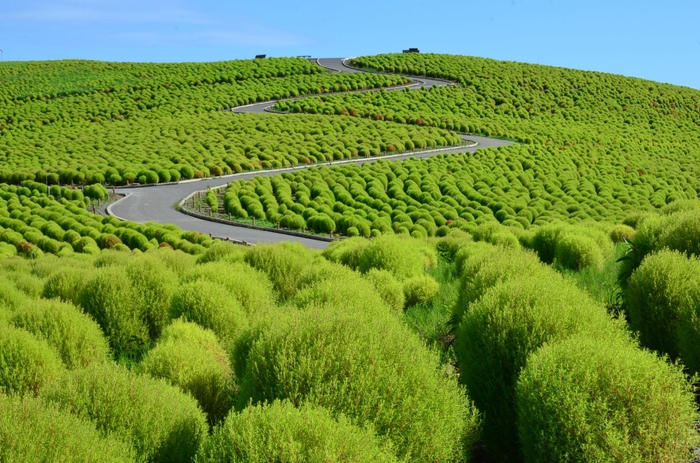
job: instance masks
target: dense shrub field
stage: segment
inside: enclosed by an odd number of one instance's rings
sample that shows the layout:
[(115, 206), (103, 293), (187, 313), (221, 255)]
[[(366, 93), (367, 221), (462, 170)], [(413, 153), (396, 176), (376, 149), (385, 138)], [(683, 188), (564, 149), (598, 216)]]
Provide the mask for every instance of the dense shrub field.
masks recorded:
[(102, 249), (112, 249), (120, 251), (138, 250), (143, 251), (164, 246), (182, 250), (192, 254), (202, 254), (213, 242), (209, 236), (194, 232), (184, 232), (177, 226), (152, 223), (144, 224), (118, 220), (113, 217), (105, 217), (89, 212), (86, 207), (92, 200), (88, 195), (96, 199), (105, 198), (107, 191), (99, 185), (87, 187), (83, 190), (68, 187), (52, 186), (49, 190), (45, 184), (25, 180), (20, 187), (0, 183), (0, 256), (22, 255), (32, 257), (43, 254), (68, 255), (73, 253), (96, 254)]
[[(48, 181), (53, 184), (88, 183), (155, 183), (260, 168), (326, 160), (329, 153), (323, 149), (332, 138), (342, 137), (344, 130), (315, 118), (300, 116), (296, 127), (272, 115), (243, 118), (220, 112), (239, 105), (309, 94), (383, 87), (407, 83), (404, 77), (366, 74), (331, 74), (304, 59), (273, 59), (267, 60), (193, 64), (133, 64), (74, 61), (11, 63), (0, 68), (0, 181), (18, 184), (24, 180)], [(352, 136), (351, 151), (359, 150), (366, 144), (378, 143), (386, 130), (386, 138), (399, 138), (403, 143), (419, 137), (409, 137), (405, 128), (363, 125), (354, 131), (355, 123), (341, 123)]]
[[(402, 83), (403, 79), (385, 76), (332, 76), (301, 59), (182, 65), (128, 65), (86, 62), (29, 63), (0, 65), (0, 102), (8, 116), (0, 121), (0, 181), (0, 210), (0, 461), (367, 462), (691, 462), (700, 446), (697, 376), (700, 371), (700, 225), (697, 91), (615, 76), (462, 57), (411, 54), (356, 59), (361, 67), (449, 78), (459, 84), (448, 88), (323, 97), (278, 104), (278, 109), (301, 114), (244, 116), (219, 111), (229, 106), (269, 98)], [(518, 139), (517, 146), (419, 160), (325, 167), (232, 183), (206, 195), (206, 204), (242, 220), (340, 237), (321, 252), (291, 242), (242, 247), (168, 225), (122, 222), (87, 211), (108, 198), (103, 183), (154, 182), (460, 143), (454, 130)]]

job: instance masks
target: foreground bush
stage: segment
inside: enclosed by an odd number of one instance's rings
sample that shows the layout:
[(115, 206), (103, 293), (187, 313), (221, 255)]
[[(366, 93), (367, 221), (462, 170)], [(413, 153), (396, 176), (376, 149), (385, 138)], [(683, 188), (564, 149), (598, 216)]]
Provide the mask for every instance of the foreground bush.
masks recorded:
[(18, 309), (12, 319), (13, 324), (34, 334), (37, 338), (45, 340), (60, 357), (69, 369), (83, 367), (93, 363), (106, 361), (109, 357), (109, 346), (98, 324), (88, 315), (82, 313), (73, 305), (56, 301), (36, 300)]
[(45, 390), (43, 394), (47, 400), (57, 403), (61, 408), (94, 423), (100, 433), (105, 436), (112, 435), (133, 445), (140, 459), (155, 462), (190, 462), (206, 435), (208, 428), (205, 417), (192, 397), (164, 381), (137, 375), (121, 367), (105, 364), (74, 371)]
[(196, 281), (182, 285), (173, 298), (171, 310), (171, 318), (177, 318), (182, 317), (186, 320), (197, 324), (214, 332), (225, 345), (236, 340), (248, 325), (247, 317), (239, 302), (229, 294), (225, 288), (215, 283), (203, 280)]
[(266, 274), (278, 293), (281, 300), (286, 300), (291, 298), (296, 294), (298, 278), (312, 261), (312, 253), (305, 247), (298, 243), (284, 242), (279, 244), (257, 246), (248, 251), (245, 260), (248, 264)]
[(604, 259), (603, 253), (595, 241), (591, 237), (575, 232), (566, 232), (559, 236), (555, 246), (555, 260), (558, 266), (562, 268), (577, 271), (589, 267), (598, 269), (602, 266)]
[(130, 446), (112, 437), (101, 437), (92, 423), (83, 421), (68, 412), (61, 412), (54, 406), (36, 398), (14, 396), (10, 397), (0, 394), (0, 461), (11, 462), (120, 463), (135, 462), (135, 454)]
[(529, 355), (542, 345), (582, 332), (603, 338), (611, 336), (624, 336), (622, 328), (608, 317), (605, 309), (592, 301), (581, 291), (550, 269), (549, 275), (544, 273), (536, 276), (523, 277), (496, 284), (484, 293), (476, 302), (472, 303), (456, 331), (455, 349), (461, 372), (461, 377), (478, 409), (484, 413), (484, 440), (491, 453), (500, 460), (513, 461), (517, 459), (518, 450), (515, 423), (514, 397), (517, 378)]
[(252, 345), (239, 397), (239, 405), (287, 398), (297, 404), (305, 401), (328, 408), (336, 417), (343, 413), (360, 426), (373, 426), (377, 433), (392, 440), (399, 457), (418, 462), (451, 462), (465, 460), (477, 436), (478, 419), (475, 411), (456, 381), (438, 370), (438, 361), (419, 339), (391, 315), (367, 315), (363, 313), (349, 313), (341, 308), (320, 310), (293, 311), (276, 318)]
[(64, 367), (59, 358), (45, 341), (38, 339), (27, 331), (10, 326), (0, 321), (0, 393), (37, 394), (44, 387), (57, 379), (62, 372)]
[(383, 270), (373, 269), (365, 274), (365, 278), (372, 283), (374, 287), (385, 302), (394, 313), (401, 313), (405, 305), (405, 298), (403, 286), (389, 271)]
[(384, 448), (371, 430), (358, 428), (341, 414), (336, 421), (326, 409), (305, 404), (297, 408), (289, 401), (276, 401), (267, 405), (250, 406), (239, 413), (231, 413), (224, 423), (215, 430), (213, 434), (200, 451), (196, 459), (197, 463), (244, 462), (248, 463), (287, 462), (328, 463), (351, 462), (355, 463), (392, 462), (398, 461), (391, 451)]
[(611, 462), (689, 462), (693, 457), (692, 449), (698, 446), (700, 439), (695, 428), (698, 416), (694, 400), (693, 388), (679, 367), (671, 365), (647, 351), (640, 350), (627, 341), (613, 338), (606, 339), (577, 336), (567, 340), (546, 345), (529, 358), (517, 384), (518, 433), (526, 462), (540, 463), (570, 461)]
[(440, 287), (439, 283), (434, 278), (427, 276), (422, 276), (420, 277), (414, 277), (407, 280), (403, 283), (403, 291), (405, 295), (405, 304), (406, 308), (417, 305), (422, 305), (430, 303), (435, 296), (439, 293)]
[(195, 324), (182, 321), (177, 321), (166, 328), (158, 344), (144, 358), (139, 366), (142, 371), (156, 378), (164, 378), (174, 385), (191, 394), (199, 403), (212, 425), (224, 418), (233, 405), (235, 389), (234, 375), (226, 353), (219, 344), (214, 333)]
[(386, 235), (372, 240), (363, 253), (359, 263), (360, 270), (365, 273), (374, 268), (390, 271), (397, 279), (402, 280), (416, 276), (422, 276), (424, 273), (437, 265), (437, 254), (434, 248), (420, 240), (405, 238), (393, 235)]
[(49, 299), (59, 299), (65, 302), (69, 302), (75, 305), (79, 305), (79, 297), (83, 287), (90, 277), (91, 270), (87, 268), (60, 268), (47, 277), (45, 281), (42, 293), (42, 297)]

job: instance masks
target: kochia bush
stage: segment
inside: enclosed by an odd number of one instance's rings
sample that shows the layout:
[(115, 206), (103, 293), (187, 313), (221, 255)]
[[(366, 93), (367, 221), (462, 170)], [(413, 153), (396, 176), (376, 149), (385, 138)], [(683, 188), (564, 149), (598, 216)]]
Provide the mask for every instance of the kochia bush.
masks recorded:
[(312, 255), (310, 251), (299, 243), (284, 242), (271, 245), (260, 245), (253, 248), (246, 254), (245, 261), (250, 265), (266, 274), (282, 300), (286, 300), (294, 296), (296, 292), (298, 279), (306, 267), (311, 263)]
[(555, 262), (559, 267), (576, 271), (589, 267), (597, 269), (601, 267), (603, 263), (604, 257), (597, 243), (590, 237), (574, 232), (563, 232), (558, 238), (555, 247)]
[(440, 285), (435, 279), (429, 276), (421, 276), (408, 279), (403, 284), (403, 290), (405, 297), (405, 307), (407, 308), (412, 306), (428, 304), (440, 291)]
[(266, 463), (272, 461), (318, 463), (389, 463), (398, 461), (389, 448), (384, 447), (371, 430), (357, 427), (342, 415), (335, 419), (327, 409), (302, 403), (298, 408), (288, 401), (275, 401), (269, 404), (248, 407), (240, 413), (231, 413), (223, 424), (215, 429), (213, 435), (198, 452), (196, 463)]
[(215, 424), (224, 418), (233, 405), (235, 390), (234, 375), (226, 353), (220, 345), (214, 333), (193, 323), (176, 321), (165, 329), (159, 342), (144, 358), (138, 368), (153, 377), (166, 379), (172, 384), (191, 394), (197, 400), (209, 419), (210, 424)]
[(65, 365), (70, 369), (86, 366), (92, 363), (106, 361), (109, 357), (109, 347), (100, 327), (89, 315), (82, 313), (73, 305), (54, 300), (50, 301), (38, 300), (27, 304), (17, 310), (11, 320), (12, 324), (30, 332), (40, 339), (44, 339), (60, 357)]
[(192, 397), (166, 382), (139, 375), (115, 365), (104, 364), (73, 371), (44, 391), (43, 395), (47, 400), (57, 403), (62, 410), (66, 410), (83, 419), (92, 421), (103, 436), (113, 436), (133, 445), (140, 459), (155, 462), (190, 462), (206, 435), (208, 428), (205, 417)]
[(374, 268), (388, 270), (399, 280), (404, 280), (411, 277), (423, 275), (428, 270), (437, 265), (437, 253), (433, 247), (419, 240), (405, 238), (395, 235), (384, 235), (371, 241), (364, 251), (359, 263), (360, 270), (365, 273)]
[(582, 332), (603, 338), (614, 336), (625, 337), (621, 325), (612, 321), (603, 307), (595, 303), (584, 293), (555, 272), (551, 270), (537, 275), (523, 276), (496, 284), (484, 292), (476, 302), (472, 303), (457, 328), (455, 349), (462, 374), (461, 378), (479, 410), (485, 413), (484, 439), (491, 453), (500, 460), (515, 461), (518, 453), (515, 423), (514, 395), (516, 382), (521, 369), (525, 366), (527, 357), (540, 346)]
[(238, 403), (242, 405), (287, 398), (297, 405), (304, 401), (326, 407), (336, 416), (344, 414), (360, 426), (373, 426), (377, 433), (390, 439), (395, 444), (398, 457), (418, 462), (450, 462), (465, 460), (477, 436), (478, 426), (477, 414), (454, 378), (447, 377), (438, 368), (438, 359), (401, 322), (391, 315), (368, 314), (360, 312), (350, 313), (341, 309), (326, 308), (318, 310), (294, 311), (275, 318), (251, 346)]
[(111, 437), (101, 437), (92, 423), (81, 420), (69, 412), (60, 412), (55, 406), (37, 398), (0, 395), (0, 446), (3, 462), (12, 462), (16, 461), (81, 463), (85, 462), (102, 463), (129, 463), (135, 461), (135, 452), (128, 444)]
[(379, 294), (392, 311), (396, 313), (401, 313), (405, 305), (405, 298), (403, 286), (389, 271), (385, 270), (372, 269), (365, 274), (365, 278), (370, 281)]
[(574, 456), (577, 461), (614, 462), (687, 462), (693, 458), (693, 450), (700, 442), (695, 426), (699, 418), (694, 401), (694, 389), (679, 366), (672, 365), (648, 351), (642, 350), (626, 340), (579, 335), (566, 340), (545, 345), (530, 357), (518, 380), (516, 393), (518, 433), (526, 463), (567, 462)]

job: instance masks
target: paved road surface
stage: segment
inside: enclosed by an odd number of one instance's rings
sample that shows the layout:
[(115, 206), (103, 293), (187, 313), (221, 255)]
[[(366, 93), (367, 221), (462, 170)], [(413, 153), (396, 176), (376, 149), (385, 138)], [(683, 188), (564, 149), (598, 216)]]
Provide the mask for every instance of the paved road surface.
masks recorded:
[[(121, 188), (116, 191), (129, 196), (111, 206), (111, 213), (120, 218), (140, 222), (150, 221), (176, 224), (184, 230), (194, 230), (220, 237), (247, 241), (251, 243), (266, 242), (297, 241), (311, 248), (324, 249), (330, 243), (311, 239), (298, 237), (272, 232), (250, 229), (222, 224), (199, 219), (180, 213), (174, 209), (175, 204), (194, 191), (227, 184), (236, 179), (249, 179), (254, 177), (275, 175), (281, 172), (304, 169), (308, 167), (301, 166), (293, 168), (268, 172), (255, 172), (185, 183), (139, 188)], [(425, 158), (439, 154), (449, 154), (469, 152), (484, 148), (510, 145), (512, 142), (476, 136), (463, 136), (464, 139), (477, 142), (478, 146), (474, 148), (451, 148), (420, 154), (410, 154), (390, 158), (396, 160), (411, 158)], [(363, 72), (344, 65), (343, 59), (335, 58), (318, 59), (319, 64), (333, 71), (352, 73)], [(265, 102), (232, 109), (236, 113), (260, 113), (273, 106), (275, 102)], [(416, 77), (410, 88), (415, 89), (425, 86), (440, 85), (449, 85), (448, 81), (442, 81), (428, 78)], [(352, 163), (361, 164), (374, 161), (358, 159)]]

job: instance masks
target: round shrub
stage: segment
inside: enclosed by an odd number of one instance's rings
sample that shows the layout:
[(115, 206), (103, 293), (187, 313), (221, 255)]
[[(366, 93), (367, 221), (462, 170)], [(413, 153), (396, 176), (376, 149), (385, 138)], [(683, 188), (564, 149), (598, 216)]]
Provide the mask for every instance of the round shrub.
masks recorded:
[(104, 463), (129, 463), (135, 461), (135, 452), (129, 445), (112, 437), (101, 437), (92, 423), (83, 421), (68, 412), (61, 412), (55, 406), (37, 398), (28, 397), (8, 396), (0, 394), (0, 445), (3, 462), (17, 462), (21, 461), (81, 463), (85, 462)]
[(555, 257), (555, 248), (559, 236), (567, 227), (566, 225), (557, 223), (544, 226), (537, 228), (532, 239), (532, 245), (533, 249), (538, 255), (541, 261), (547, 264), (551, 264)]
[(496, 284), (484, 293), (476, 302), (472, 303), (456, 329), (455, 351), (462, 373), (461, 377), (477, 407), (484, 415), (484, 440), (491, 453), (499, 459), (510, 461), (517, 460), (518, 451), (515, 421), (514, 395), (517, 378), (529, 355), (541, 345), (563, 339), (574, 334), (583, 332), (600, 337), (623, 336), (621, 325), (613, 322), (604, 308), (590, 300), (587, 295), (555, 272), (550, 270), (547, 274), (519, 278)]
[(72, 371), (41, 394), (48, 400), (59, 405), (60, 409), (69, 411), (80, 418), (92, 421), (103, 436), (113, 436), (133, 445), (140, 460), (156, 462), (190, 462), (209, 431), (206, 420), (195, 399), (167, 382), (139, 375), (117, 365), (103, 364)]
[(405, 305), (405, 298), (403, 286), (390, 272), (385, 270), (372, 269), (365, 274), (365, 278), (370, 282), (390, 309), (395, 313), (401, 313)]
[(225, 262), (213, 262), (203, 265), (198, 265), (183, 276), (183, 282), (202, 280), (215, 283), (227, 290), (229, 294), (239, 302), (243, 310), (249, 315), (263, 313), (275, 304), (275, 293), (273, 287), (266, 274), (242, 262), (231, 263)]
[(697, 447), (700, 442), (695, 426), (698, 415), (694, 401), (693, 387), (678, 366), (672, 365), (651, 353), (637, 348), (631, 343), (616, 338), (606, 339), (576, 336), (567, 340), (546, 345), (529, 358), (517, 384), (517, 425), (519, 437), (526, 462), (553, 462), (570, 461), (573, 455), (578, 461), (613, 462), (687, 462), (693, 458), (692, 449)]
[(416, 240), (408, 239), (394, 235), (384, 235), (371, 241), (365, 250), (360, 260), (360, 269), (364, 274), (373, 268), (388, 270), (400, 281), (416, 276), (420, 276), (437, 265), (437, 254), (434, 248), (423, 242)]
[(356, 270), (359, 269), (360, 264), (360, 260), (365, 250), (370, 243), (367, 239), (360, 237), (355, 237), (333, 242), (323, 251), (322, 255), (328, 260), (332, 262), (340, 263)]
[(222, 426), (216, 428), (212, 436), (204, 445), (197, 456), (197, 463), (205, 463), (244, 462), (248, 463), (287, 462), (330, 463), (351, 462), (355, 463), (394, 462), (398, 461), (389, 448), (385, 448), (371, 430), (359, 428), (342, 415), (335, 419), (328, 410), (303, 403), (298, 409), (290, 401), (275, 401), (269, 404), (248, 407), (239, 413), (231, 413)]
[(45, 341), (38, 339), (27, 331), (10, 326), (0, 321), (0, 393), (36, 394), (48, 384), (57, 379), (64, 367), (59, 358)]
[(629, 240), (633, 239), (636, 232), (634, 228), (624, 224), (615, 225), (610, 231), (609, 234), (610, 239), (615, 243), (619, 243)]
[(246, 328), (248, 324), (246, 315), (238, 301), (230, 296), (226, 289), (219, 284), (204, 280), (198, 280), (183, 284), (173, 297), (171, 309), (171, 318), (182, 317), (203, 327), (212, 330), (222, 341), (226, 345), (236, 340)]
[(633, 330), (639, 333), (641, 345), (668, 355), (674, 360), (679, 357), (679, 332), (682, 314), (695, 312), (695, 307), (700, 306), (700, 262), (697, 258), (689, 259), (677, 251), (664, 250), (646, 257), (632, 275), (626, 287), (626, 296), (629, 322)]
[(246, 247), (223, 241), (215, 241), (209, 249), (197, 259), (197, 264), (203, 264), (211, 262), (224, 261), (231, 263), (243, 261), (246, 251)]
[(304, 401), (329, 408), (334, 417), (343, 414), (361, 427), (372, 426), (381, 435), (393, 441), (399, 458), (419, 462), (452, 462), (466, 459), (476, 438), (478, 427), (478, 416), (454, 378), (447, 377), (438, 369), (439, 361), (408, 328), (393, 316), (358, 312), (350, 313), (340, 308), (325, 308), (321, 310), (290, 311), (276, 317), (252, 344), (239, 396), (239, 404), (244, 405), (287, 398), (297, 403)]
[(312, 255), (308, 249), (299, 243), (284, 242), (275, 244), (258, 245), (249, 250), (245, 258), (246, 263), (266, 274), (278, 293), (282, 301), (293, 297), (296, 292), (298, 279), (307, 266), (311, 263)]
[(403, 284), (403, 290), (405, 297), (405, 306), (406, 308), (417, 305), (428, 305), (432, 300), (440, 291), (440, 285), (435, 279), (429, 276), (420, 276), (407, 279)]
[(224, 418), (233, 405), (235, 386), (233, 372), (226, 353), (222, 348), (213, 332), (202, 328), (196, 324), (182, 321), (176, 321), (165, 329), (159, 342), (144, 358), (139, 366), (142, 371), (156, 378), (164, 378), (174, 385), (189, 393), (197, 400), (209, 419), (212, 426)]
[(126, 270), (133, 292), (137, 299), (131, 302), (138, 306), (142, 318), (148, 327), (150, 339), (153, 341), (157, 340), (165, 326), (170, 323), (169, 312), (172, 296), (178, 285), (178, 276), (168, 268), (163, 261), (151, 254), (147, 254), (130, 260)]
[(90, 316), (80, 312), (75, 306), (57, 301), (38, 300), (27, 304), (16, 311), (11, 320), (12, 324), (30, 332), (40, 339), (44, 339), (60, 357), (64, 364), (70, 369), (82, 367), (94, 363), (106, 361), (109, 357), (109, 346), (99, 326)]
[(656, 249), (667, 248), (682, 252), (689, 256), (691, 255), (700, 256), (700, 209), (681, 210), (664, 218), (664, 223), (663, 230), (659, 236)]
[(563, 232), (558, 238), (555, 247), (555, 263), (562, 268), (577, 271), (589, 267), (598, 269), (602, 266), (604, 258), (602, 253), (599, 247), (593, 239), (575, 232)]
[(79, 297), (79, 302), (84, 311), (92, 316), (101, 327), (108, 339), (112, 348), (117, 356), (123, 355), (133, 358), (138, 358), (145, 350), (150, 341), (149, 330), (140, 307), (136, 302), (140, 296), (134, 292), (128, 275), (125, 268), (119, 267), (107, 267), (96, 270), (84, 286)]
[(82, 289), (86, 282), (89, 278), (90, 270), (85, 268), (69, 268), (60, 268), (50, 275), (45, 281), (42, 293), (42, 297), (48, 299), (57, 299), (75, 304), (79, 303), (79, 296)]

